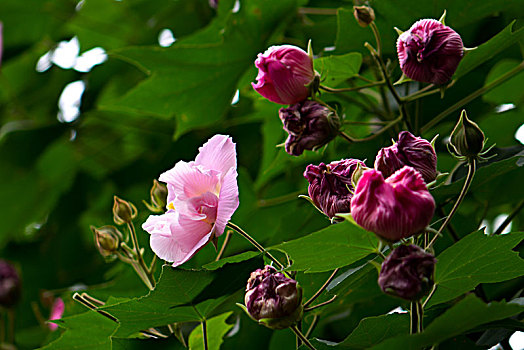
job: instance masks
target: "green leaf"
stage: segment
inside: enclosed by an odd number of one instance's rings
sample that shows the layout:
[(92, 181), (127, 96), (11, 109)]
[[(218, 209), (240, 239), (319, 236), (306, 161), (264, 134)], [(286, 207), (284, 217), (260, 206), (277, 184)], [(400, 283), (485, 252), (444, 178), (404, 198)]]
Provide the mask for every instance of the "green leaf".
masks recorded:
[(481, 231), (477, 231), (463, 238), (443, 252), (437, 257), (438, 261), (436, 266), (435, 277), (436, 291), (429, 301), (428, 306), (438, 304), (452, 299), (472, 289), (480, 283), (492, 283), (502, 281), (524, 275), (524, 260), (518, 257), (518, 252), (511, 251), (524, 237), (524, 233), (515, 233), (490, 237), (486, 235)]
[[(499, 105), (509, 103), (519, 104), (519, 102), (524, 100), (524, 93), (521, 88), (524, 84), (524, 74), (516, 74), (499, 86), (488, 92), (482, 96), (483, 100), (489, 102)], [(511, 59), (506, 59), (500, 61), (492, 68), (487, 77), (485, 82), (485, 86), (520, 64), (519, 61)]]
[(524, 27), (514, 31), (512, 29), (516, 21), (512, 21), (505, 29), (485, 43), (479, 46), (465, 55), (458, 67), (453, 78), (454, 79), (460, 78), (475, 68), (493, 57), (510, 46), (523, 40), (524, 38)]
[(67, 329), (60, 338), (41, 349), (51, 349), (55, 350), (64, 349), (64, 350), (71, 349), (111, 349), (111, 336), (118, 326), (117, 323), (93, 311), (89, 311), (84, 313), (65, 318), (55, 322)]
[(149, 113), (168, 118), (174, 115), (177, 121), (176, 138), (190, 130), (215, 123), (224, 115), (229, 107), (239, 80), (247, 68), (252, 65), (257, 54), (265, 49), (267, 39), (289, 13), (293, 11), (296, 5), (294, 0), (284, 0), (276, 3), (271, 3), (264, 1), (250, 1), (242, 5), (238, 13), (227, 11), (225, 20), (220, 16), (206, 29), (166, 49), (157, 47), (134, 47), (117, 50), (112, 54), (128, 61), (143, 69), (150, 76), (113, 105), (104, 108), (139, 111), (143, 113)]
[(436, 319), (421, 333), (413, 335), (403, 336), (398, 336), (387, 340), (376, 346), (369, 348), (374, 350), (391, 349), (417, 350), (422, 348), (443, 342), (445, 340), (463, 333), (479, 325), (512, 316), (524, 311), (524, 307), (517, 304), (502, 302), (492, 302), (489, 304), (485, 304), (473, 295), (469, 295)]
[(155, 289), (146, 296), (110, 306), (104, 309), (119, 320), (120, 326), (116, 334), (120, 337), (126, 337), (143, 329), (164, 325), (175, 322), (198, 321), (207, 316), (219, 305), (232, 294), (244, 288), (251, 272), (262, 265), (262, 260), (258, 258), (254, 258), (240, 263), (230, 263), (214, 271), (196, 270), (184, 270), (164, 265), (162, 271), (162, 275)]
[(248, 251), (243, 253), (229, 257), (221, 259), (217, 261), (212, 262), (202, 266), (203, 269), (208, 270), (215, 270), (222, 267), (226, 264), (231, 263), (236, 263), (251, 259), (261, 254), (260, 252)]
[[(206, 321), (206, 329), (208, 346), (207, 349), (212, 350), (219, 350), (221, 345), (223, 341), (223, 338), (227, 333), (234, 325), (226, 323), (226, 319), (234, 312), (228, 312), (212, 318)], [(189, 348), (193, 350), (197, 350), (204, 349), (203, 335), (202, 324), (194, 329), (190, 334), (188, 342), (189, 344)]]
[(298, 239), (280, 244), (271, 248), (285, 251), (290, 257), (293, 262), (291, 269), (296, 270), (310, 272), (322, 272), (345, 266), (355, 262), (375, 252), (378, 244), (378, 240), (375, 235), (346, 221), (344, 221)]
[(322, 57), (314, 60), (314, 68), (320, 73), (322, 78), (321, 81), (328, 86), (334, 87), (348, 79), (353, 77), (358, 74), (362, 63), (362, 55), (357, 52), (352, 52), (347, 54), (341, 55)]

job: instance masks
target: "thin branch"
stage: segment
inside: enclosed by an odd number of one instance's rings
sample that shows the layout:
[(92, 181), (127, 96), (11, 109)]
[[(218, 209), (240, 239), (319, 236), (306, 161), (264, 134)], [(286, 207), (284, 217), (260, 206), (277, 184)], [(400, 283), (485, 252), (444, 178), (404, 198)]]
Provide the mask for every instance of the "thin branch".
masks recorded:
[(331, 281), (332, 281), (336, 274), (339, 270), (337, 267), (326, 281), (319, 289), (303, 306), (306, 308), (325, 290)]
[(295, 325), (289, 327), (304, 344), (311, 350), (316, 350), (316, 349)]
[(230, 239), (232, 231), (228, 230), (227, 230), (225, 238), (220, 250), (215, 259), (215, 261), (216, 261), (220, 260)]
[(310, 311), (315, 309), (329, 304), (333, 302), (337, 297), (337, 295), (334, 295), (332, 298), (327, 301), (321, 303), (310, 307), (304, 308), (304, 312)]
[(523, 207), (524, 205), (524, 201), (521, 201), (517, 207), (515, 209), (503, 222), (496, 230), (492, 235), (497, 235), (501, 234), (506, 227), (507, 226), (508, 226), (513, 219), (520, 211)]

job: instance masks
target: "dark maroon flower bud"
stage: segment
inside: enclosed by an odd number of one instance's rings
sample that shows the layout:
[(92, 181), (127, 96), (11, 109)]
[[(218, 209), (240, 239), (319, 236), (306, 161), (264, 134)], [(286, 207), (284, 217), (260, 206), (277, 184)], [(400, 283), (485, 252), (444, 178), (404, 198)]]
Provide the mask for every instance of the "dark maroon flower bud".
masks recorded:
[(14, 306), (19, 300), (21, 295), (21, 283), (19, 275), (15, 268), (11, 264), (4, 260), (0, 260), (0, 306), (6, 308), (10, 308)]
[(384, 293), (399, 297), (403, 299), (414, 301), (419, 299), (430, 291), (433, 285), (433, 279), (434, 267), (437, 261), (433, 255), (424, 251), (423, 249), (415, 245), (401, 245), (394, 250), (385, 260), (382, 265), (378, 280), (378, 284)]
[(426, 183), (433, 181), (436, 177), (437, 173), (437, 157), (434, 149), (430, 142), (420, 137), (416, 137), (406, 130), (399, 133), (399, 141), (392, 146), (381, 149), (377, 155), (375, 161), (375, 169), (381, 171), (384, 177), (388, 177), (398, 170), (405, 166), (410, 166), (421, 173)]
[(354, 12), (354, 16), (358, 23), (361, 27), (366, 27), (370, 24), (375, 20), (375, 15), (374, 11), (371, 7), (367, 6), (353, 6)]
[(464, 157), (473, 158), (477, 157), (483, 150), (485, 142), (485, 136), (483, 132), (477, 124), (468, 118), (465, 110), (463, 110), (458, 121), (453, 130), (450, 137), (450, 144), (456, 155)]
[(251, 273), (246, 286), (245, 303), (245, 307), (251, 318), (271, 329), (281, 329), (289, 327), (301, 319), (303, 311), (301, 302), (302, 298), (302, 289), (295, 280), (286, 277), (283, 273), (279, 273), (276, 269), (268, 265), (262, 269), (258, 269)]
[(400, 35), (397, 41), (397, 50), (400, 66), (404, 74), (408, 77), (416, 81), (438, 84), (443, 84), (450, 80), (456, 69), (464, 54), (464, 48), (462, 40), (459, 34), (449, 27), (434, 19), (423, 19), (414, 23), (410, 29)]
[(285, 151), (291, 155), (298, 156), (302, 154), (304, 150), (315, 150), (326, 144), (334, 138), (337, 134), (340, 126), (340, 122), (338, 116), (328, 108), (316, 102), (307, 100), (293, 105), (287, 108), (280, 108), (279, 115), (284, 125), (284, 129), (289, 135), (285, 143)]
[(336, 213), (349, 213), (351, 200), (353, 193), (352, 175), (359, 165), (364, 168), (366, 166), (362, 161), (354, 159), (344, 159), (339, 161), (335, 161), (328, 164), (321, 163), (317, 166), (312, 164), (308, 165), (304, 173), (304, 177), (308, 180), (309, 184), (308, 189), (309, 196), (314, 204), (325, 214), (332, 219)]

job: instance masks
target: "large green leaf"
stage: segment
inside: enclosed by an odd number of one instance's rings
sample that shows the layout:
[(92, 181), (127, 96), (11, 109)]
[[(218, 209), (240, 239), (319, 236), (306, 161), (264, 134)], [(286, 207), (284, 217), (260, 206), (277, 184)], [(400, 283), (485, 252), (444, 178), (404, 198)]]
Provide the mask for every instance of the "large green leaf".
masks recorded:
[[(524, 74), (517, 74), (502, 84), (482, 96), (483, 100), (499, 105), (502, 104), (512, 103), (517, 105), (524, 100), (524, 92), (521, 88), (524, 84)], [(519, 61), (511, 59), (506, 59), (498, 62), (491, 70), (486, 78), (485, 86), (487, 85), (507, 72), (519, 65)]]
[(150, 77), (138, 85), (113, 106), (105, 107), (139, 111), (169, 118), (174, 115), (177, 121), (176, 137), (197, 127), (207, 126), (219, 120), (225, 113), (230, 104), (239, 80), (247, 68), (252, 65), (258, 52), (265, 50), (266, 42), (278, 25), (295, 7), (295, 0), (286, 0), (273, 3), (262, 1), (252, 1), (243, 3), (238, 13), (224, 11), (225, 20), (220, 16), (206, 29), (166, 49), (157, 47), (132, 47), (115, 51), (113, 54), (142, 68)]
[(489, 237), (480, 230), (465, 237), (444, 251), (437, 257), (438, 261), (436, 267), (435, 278), (436, 290), (429, 302), (428, 306), (448, 301), (472, 289), (480, 283), (489, 283), (498, 282), (524, 275), (524, 260), (518, 257), (518, 253), (510, 251), (524, 238), (524, 233), (514, 233), (505, 235)]
[(497, 302), (493, 302), (489, 304), (485, 304), (474, 296), (469, 295), (436, 319), (421, 333), (413, 335), (403, 336), (398, 336), (387, 340), (376, 346), (369, 348), (374, 350), (391, 349), (417, 350), (422, 348), (443, 342), (445, 340), (468, 331), (479, 325), (512, 316), (524, 311), (524, 307), (515, 303)]
[(310, 272), (320, 272), (332, 270), (338, 267), (342, 267), (355, 262), (375, 252), (378, 244), (378, 240), (375, 235), (346, 221), (332, 225), (324, 229), (295, 240), (283, 243), (271, 248), (285, 251), (290, 257), (293, 263), (291, 269), (296, 270)]
[(479, 46), (465, 55), (457, 69), (453, 78), (455, 79), (463, 76), (480, 65), (493, 57), (510, 46), (524, 40), (524, 28), (513, 31), (513, 27), (516, 21), (511, 22), (505, 29), (485, 43)]
[(198, 321), (207, 316), (230, 295), (244, 288), (250, 273), (261, 266), (262, 262), (260, 258), (254, 258), (240, 263), (231, 263), (212, 271), (200, 270), (202, 271), (175, 269), (164, 264), (161, 278), (155, 289), (146, 296), (110, 306), (104, 309), (119, 320), (120, 326), (116, 334), (118, 336), (125, 337), (144, 329), (164, 325), (175, 322)]
[(362, 61), (362, 55), (357, 52), (353, 52), (342, 55), (334, 55), (315, 59), (314, 64), (315, 68), (321, 75), (323, 84), (331, 87), (335, 87), (347, 79), (351, 78), (358, 74)]
[[(223, 338), (226, 334), (234, 325), (226, 323), (226, 319), (233, 313), (229, 312), (212, 318), (206, 321), (206, 326), (207, 342), (208, 347), (205, 349), (214, 350), (219, 350), (221, 345), (223, 341)], [(188, 344), (189, 342), (189, 348), (193, 350), (197, 350), (204, 349), (203, 332), (202, 325), (199, 325), (192, 331), (189, 337)]]

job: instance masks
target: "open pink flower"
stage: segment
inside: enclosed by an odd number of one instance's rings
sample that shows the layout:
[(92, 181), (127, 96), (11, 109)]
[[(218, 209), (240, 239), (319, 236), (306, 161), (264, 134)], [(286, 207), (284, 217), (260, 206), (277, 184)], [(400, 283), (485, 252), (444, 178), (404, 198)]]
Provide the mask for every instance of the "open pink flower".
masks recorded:
[(254, 64), (259, 70), (257, 77), (257, 83), (252, 83), (253, 88), (260, 94), (271, 101), (280, 104), (294, 104), (305, 100), (310, 94), (310, 90), (307, 85), (311, 83), (315, 77), (315, 72), (313, 68), (313, 60), (305, 51), (295, 46), (289, 45), (269, 47), (263, 54), (259, 54)]
[(397, 241), (403, 238), (409, 237), (422, 231), (430, 222), (434, 213), (435, 203), (433, 198), (427, 189), (421, 174), (411, 167), (405, 166), (385, 180), (381, 172), (373, 169), (365, 171), (359, 181), (351, 201), (351, 214), (357, 224), (389, 241)]
[[(61, 319), (65, 309), (65, 305), (63, 300), (59, 297), (55, 299), (51, 308), (51, 311), (49, 319), (50, 321), (53, 320)], [(57, 324), (53, 323), (48, 323), (48, 326), (51, 331), (53, 331), (57, 330), (58, 326)]]
[(195, 161), (188, 162), (180, 161), (171, 169), (160, 175), (159, 180), (166, 183), (168, 191), (167, 204), (168, 211), (162, 215), (151, 215), (141, 227), (151, 234), (150, 244), (153, 251), (162, 259), (173, 262), (173, 266), (177, 266), (187, 261), (200, 249), (212, 239), (221, 235), (224, 231), (227, 223), (239, 205), (238, 195), (236, 153), (235, 145), (230, 137), (222, 135), (215, 135), (201, 147)]

